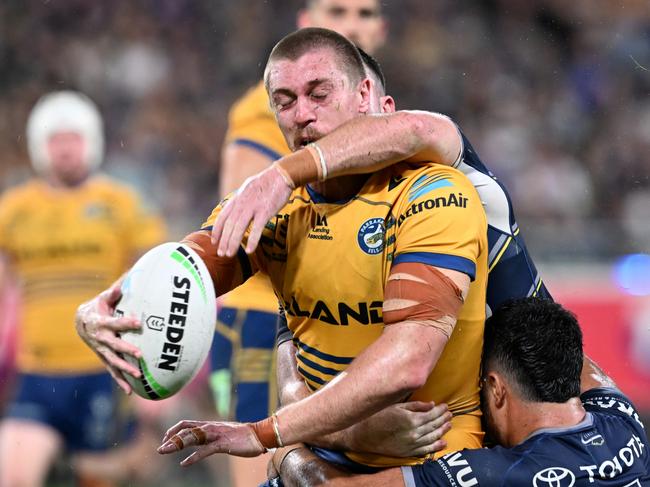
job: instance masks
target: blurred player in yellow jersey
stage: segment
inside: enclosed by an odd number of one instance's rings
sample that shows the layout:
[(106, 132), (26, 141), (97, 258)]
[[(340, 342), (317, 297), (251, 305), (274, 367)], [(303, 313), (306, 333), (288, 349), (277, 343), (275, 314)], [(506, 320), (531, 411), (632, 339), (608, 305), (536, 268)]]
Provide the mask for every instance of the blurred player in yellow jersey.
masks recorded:
[[(255, 275), (243, 286), (225, 296), (220, 309), (212, 356), (212, 385), (221, 417), (229, 416), (239, 421), (256, 421), (266, 417), (275, 410), (277, 394), (275, 387), (274, 342), (278, 303), (266, 276)], [(236, 189), (249, 177), (265, 169), (274, 161), (290, 152), (278, 126), (262, 81), (235, 103), (229, 115), (229, 125), (221, 160), (220, 191), (222, 197)], [(337, 31), (372, 55), (383, 44), (386, 34), (386, 25), (379, 0), (308, 0), (297, 16), (298, 27), (320, 26)], [(232, 477), (236, 486), (249, 486), (265, 479), (265, 459), (244, 459), (231, 456)]]
[(103, 124), (97, 108), (89, 98), (77, 92), (63, 91), (45, 95), (32, 110), (27, 127), (27, 142), (32, 163), (39, 177), (6, 192), (0, 200), (0, 251), (3, 263), (1, 272), (14, 274), (20, 282), (22, 305), (17, 356), (18, 378), (15, 391), (0, 424), (0, 486), (5, 487), (29, 487), (42, 485), (56, 457), (65, 451), (77, 454), (103, 451), (122, 441), (125, 428), (117, 424), (119, 396), (100, 359), (79, 339), (74, 326), (74, 314), (78, 303), (97, 293), (122, 273), (140, 253), (163, 239), (164, 229), (161, 221), (145, 212), (135, 193), (107, 177), (93, 175), (102, 161), (104, 145)]

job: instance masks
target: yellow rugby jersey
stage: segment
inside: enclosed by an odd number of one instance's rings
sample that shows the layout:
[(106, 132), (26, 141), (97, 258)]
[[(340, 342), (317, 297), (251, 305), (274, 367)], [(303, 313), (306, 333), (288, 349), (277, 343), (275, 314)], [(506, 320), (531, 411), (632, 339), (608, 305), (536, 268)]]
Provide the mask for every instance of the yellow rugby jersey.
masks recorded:
[[(234, 143), (252, 148), (269, 157), (269, 164), (290, 152), (269, 105), (269, 100), (262, 81), (261, 81), (234, 104), (229, 114), (229, 124), (224, 143)], [(247, 281), (244, 285), (229, 293), (224, 298), (222, 303), (226, 306), (241, 309), (254, 309), (276, 313), (278, 309), (277, 299), (274, 295), (267, 277), (258, 274)]]
[(134, 192), (105, 177), (94, 177), (78, 188), (62, 190), (52, 188), (43, 181), (35, 180), (8, 191), (0, 200), (0, 251), (8, 255), (21, 282), (22, 298), (22, 318), (19, 329), (20, 339), (17, 360), (18, 369), (28, 373), (49, 374), (79, 374), (104, 370), (103, 364), (78, 336), (75, 329), (74, 318), (78, 305), (104, 290), (132, 264), (133, 259), (164, 238), (164, 229), (161, 220), (144, 213)]
[[(276, 293), (284, 305), (288, 322), (298, 349), (297, 366), (309, 388), (316, 390), (329, 382), (383, 332), (382, 311), (384, 290), (392, 263), (417, 262), (464, 272), (472, 278), (470, 290), (451, 337), (439, 361), (424, 387), (413, 394), (412, 399), (447, 403), (455, 416), (453, 429), (446, 437), (449, 450), (480, 446), (482, 435), (480, 422), (478, 382), (483, 336), (487, 274), (487, 226), (485, 214), (479, 197), (470, 181), (456, 169), (438, 165), (413, 166), (402, 163), (383, 170), (371, 177), (357, 196), (341, 203), (326, 203), (309, 188), (297, 189), (286, 207), (267, 225), (255, 256), (241, 266), (268, 272)], [(368, 465), (383, 466), (420, 463), (424, 458), (401, 459), (362, 454), (348, 453), (351, 459)], [(209, 224), (218, 212), (218, 207), (205, 225)], [(240, 262), (246, 255), (241, 251)]]

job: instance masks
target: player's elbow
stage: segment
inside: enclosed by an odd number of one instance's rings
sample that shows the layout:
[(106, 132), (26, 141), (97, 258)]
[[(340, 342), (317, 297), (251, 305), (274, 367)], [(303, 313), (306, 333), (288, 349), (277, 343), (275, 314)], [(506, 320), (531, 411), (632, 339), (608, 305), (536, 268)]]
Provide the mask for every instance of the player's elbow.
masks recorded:
[(440, 132), (454, 127), (453, 123), (449, 117), (438, 113), (412, 110), (413, 111), (403, 111), (405, 122), (408, 126), (408, 130), (421, 146), (428, 144), (431, 140), (435, 140)]
[(400, 349), (391, 358), (391, 364), (393, 381), (394, 393), (400, 392), (405, 395), (421, 388), (425, 385), (439, 358), (443, 351), (448, 339), (447, 335), (436, 330), (428, 330), (424, 333), (420, 333), (417, 338), (417, 342), (411, 341), (408, 346)]
[(410, 145), (409, 150), (413, 155), (418, 154), (425, 155), (433, 161), (449, 165), (458, 155), (461, 145), (459, 133), (453, 121), (447, 116), (437, 113), (421, 111), (404, 112), (406, 119), (408, 139)]
[(429, 360), (423, 360), (418, 357), (410, 357), (399, 364), (399, 368), (394, 377), (394, 385), (396, 393), (400, 393), (404, 395), (409, 394), (423, 387), (426, 383), (431, 373), (433, 366)]

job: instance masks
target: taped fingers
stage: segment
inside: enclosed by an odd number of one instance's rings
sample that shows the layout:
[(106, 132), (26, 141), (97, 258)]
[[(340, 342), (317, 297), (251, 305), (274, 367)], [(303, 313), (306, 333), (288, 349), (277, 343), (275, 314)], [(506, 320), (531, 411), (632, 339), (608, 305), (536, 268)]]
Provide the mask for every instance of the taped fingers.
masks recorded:
[(175, 445), (177, 450), (182, 450), (185, 446), (184, 442), (180, 435), (177, 434), (172, 436), (169, 440), (171, 442)]
[(164, 442), (161, 446), (158, 451), (162, 453), (168, 453), (182, 450), (187, 447), (192, 446), (199, 446), (207, 444), (207, 436), (201, 427), (194, 427), (192, 428), (185, 428), (172, 435), (167, 439)]
[(194, 436), (195, 440), (195, 445), (205, 445), (207, 442), (207, 437), (205, 432), (202, 428), (198, 427), (197, 427), (190, 429), (190, 433)]
[(197, 421), (184, 420), (177, 423), (166, 431), (163, 437), (163, 443), (169, 441), (172, 436), (179, 434), (184, 430), (188, 430), (195, 427), (199, 426), (201, 423)]

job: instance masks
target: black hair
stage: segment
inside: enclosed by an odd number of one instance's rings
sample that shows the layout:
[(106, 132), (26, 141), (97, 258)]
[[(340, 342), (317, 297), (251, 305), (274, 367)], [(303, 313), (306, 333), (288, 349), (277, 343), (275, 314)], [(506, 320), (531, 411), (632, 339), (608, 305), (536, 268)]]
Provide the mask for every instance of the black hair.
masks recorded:
[(354, 85), (366, 77), (362, 57), (355, 45), (342, 35), (328, 29), (308, 27), (298, 30), (286, 36), (277, 43), (270, 54), (267, 66), (273, 61), (279, 59), (288, 59), (294, 61), (313, 49), (320, 48), (328, 48), (333, 50), (338, 56), (344, 70)]
[(534, 402), (551, 402), (560, 403), (580, 395), (580, 379), (583, 363), (582, 332), (575, 316), (560, 305), (549, 300), (538, 298), (525, 298), (509, 301), (503, 305), (486, 321), (483, 356), (483, 364), (484, 372), (492, 370), (500, 372), (513, 381), (522, 399)]
[(386, 81), (385, 76), (381, 67), (378, 61), (372, 56), (366, 52), (361, 48), (357, 46), (357, 48), (361, 56), (364, 66), (368, 68), (375, 76), (379, 81), (385, 94), (386, 91)]

